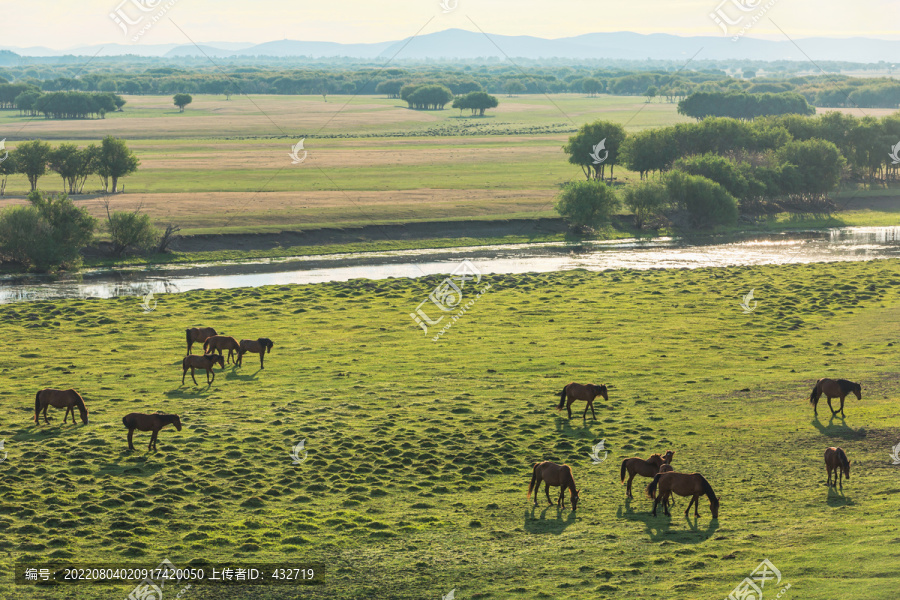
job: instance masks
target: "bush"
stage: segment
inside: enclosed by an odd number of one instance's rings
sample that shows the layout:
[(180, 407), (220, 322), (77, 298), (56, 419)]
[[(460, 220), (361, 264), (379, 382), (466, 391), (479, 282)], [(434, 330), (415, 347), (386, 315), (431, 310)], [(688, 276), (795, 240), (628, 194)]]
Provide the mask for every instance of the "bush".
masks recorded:
[(673, 171), (666, 176), (666, 186), (671, 203), (677, 208), (686, 212), (693, 227), (707, 227), (719, 225), (731, 225), (737, 221), (738, 213), (738, 201), (719, 184), (705, 177), (692, 175), (677, 171)]
[(114, 253), (119, 256), (129, 249), (145, 252), (155, 247), (160, 239), (160, 234), (153, 225), (149, 215), (135, 212), (114, 212), (108, 215), (108, 220), (105, 227), (110, 235)]
[(97, 221), (83, 209), (76, 207), (66, 194), (48, 197), (36, 191), (29, 195), (30, 207), (12, 207), (0, 213), (0, 254), (10, 260), (40, 271), (48, 271), (77, 267), (81, 261), (80, 250), (91, 241)]
[(641, 229), (652, 219), (661, 215), (669, 203), (668, 191), (662, 182), (648, 179), (636, 185), (627, 187), (623, 193), (623, 199), (626, 206), (634, 213), (636, 226)]
[(594, 180), (567, 183), (559, 195), (556, 209), (564, 219), (575, 226), (596, 228), (608, 225), (614, 210), (619, 207), (620, 201), (616, 193), (603, 182)]

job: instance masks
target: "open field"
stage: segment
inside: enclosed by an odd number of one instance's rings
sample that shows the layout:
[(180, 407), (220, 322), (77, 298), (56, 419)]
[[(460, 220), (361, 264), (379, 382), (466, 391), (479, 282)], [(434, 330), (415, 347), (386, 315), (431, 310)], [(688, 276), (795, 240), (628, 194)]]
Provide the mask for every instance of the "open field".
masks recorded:
[[(475, 287), (493, 286), (438, 342), (430, 341), (408, 316), (440, 279), (370, 281), (160, 295), (156, 312), (143, 313), (136, 298), (0, 305), (2, 389), (0, 431), (8, 457), (0, 465), (0, 570), (6, 578), (15, 557), (157, 564), (166, 556), (178, 566), (202, 559), (323, 561), (325, 584), (318, 589), (258, 588), (241, 592), (259, 598), (437, 598), (455, 588), (458, 598), (724, 598), (767, 557), (791, 586), (786, 599), (885, 599), (896, 591), (898, 485), (889, 453), (900, 440), (896, 355), (900, 334), (900, 261), (677, 271), (582, 272), (486, 277)], [(711, 521), (706, 499), (700, 500), (700, 519), (683, 517), (686, 500), (680, 498), (671, 518), (651, 516), (637, 479), (634, 500), (626, 503), (618, 472), (620, 459), (672, 448), (678, 471), (704, 473), (722, 501), (720, 519)], [(210, 325), (235, 337), (271, 337), (276, 344), (262, 372), (249, 354), (242, 368), (219, 371), (213, 386), (179, 386), (185, 326)], [(532, 462), (547, 459), (571, 464), (583, 496), (577, 512), (530, 505), (525, 497)], [(34, 392), (48, 386), (79, 389), (91, 412), (90, 425), (61, 425), (61, 410), (50, 425), (32, 425)], [(562, 419), (554, 409), (561, 387), (571, 381), (611, 384), (609, 404), (598, 401), (598, 420)], [(815, 379), (825, 375), (862, 381), (864, 400), (848, 399), (845, 419), (829, 419), (824, 399), (816, 420), (806, 398)], [(127, 453), (122, 415), (159, 410), (181, 414), (184, 430), (163, 429), (157, 453), (146, 452), (147, 434), (136, 434), (137, 452)], [(6, 579), (0, 583), (1, 598), (124, 598), (132, 586), (40, 591), (12, 587)], [(827, 446), (842, 445), (853, 463), (842, 495), (826, 489), (822, 453)], [(236, 589), (201, 585), (189, 592), (196, 599), (235, 597)], [(587, 454), (602, 439), (610, 451), (607, 461), (593, 466)], [(760, 305), (744, 315), (737, 303), (751, 287)], [(288, 452), (303, 439), (309, 459), (293, 466)]]

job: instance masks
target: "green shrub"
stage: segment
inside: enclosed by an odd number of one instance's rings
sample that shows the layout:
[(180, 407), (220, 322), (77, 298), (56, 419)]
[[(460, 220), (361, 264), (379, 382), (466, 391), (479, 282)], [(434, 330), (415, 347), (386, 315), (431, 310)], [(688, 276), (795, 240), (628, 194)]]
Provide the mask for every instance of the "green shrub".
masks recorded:
[(661, 181), (649, 179), (625, 188), (622, 195), (625, 204), (633, 213), (635, 217), (635, 223), (638, 228), (643, 228), (651, 219), (661, 216), (663, 212), (669, 205), (669, 196), (666, 187)]
[(608, 225), (614, 210), (619, 207), (620, 201), (614, 191), (601, 181), (592, 180), (569, 182), (559, 194), (556, 209), (568, 222), (576, 226), (596, 228)]
[(691, 225), (695, 227), (709, 227), (719, 225), (731, 225), (736, 223), (738, 215), (738, 201), (719, 184), (705, 177), (686, 174), (680, 171), (673, 171), (666, 175), (666, 186), (670, 201), (675, 207), (686, 212)]

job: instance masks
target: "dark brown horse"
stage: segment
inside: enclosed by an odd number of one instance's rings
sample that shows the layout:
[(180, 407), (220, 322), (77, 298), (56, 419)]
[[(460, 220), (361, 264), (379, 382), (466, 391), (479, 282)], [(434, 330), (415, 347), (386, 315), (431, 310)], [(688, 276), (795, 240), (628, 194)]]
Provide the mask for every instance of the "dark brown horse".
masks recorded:
[[(844, 403), (845, 397), (852, 392), (861, 401), (861, 385), (844, 379), (833, 380), (828, 378), (823, 378), (818, 380), (812, 391), (810, 398), (810, 402), (814, 407), (814, 414), (817, 414), (817, 404), (821, 395), (824, 393), (827, 399), (828, 405), (832, 412), (832, 416), (840, 412), (842, 417), (844, 417)], [(831, 399), (840, 397), (840, 410), (836, 411), (832, 408)]]
[(560, 394), (560, 401), (557, 410), (561, 411), (565, 405), (568, 412), (568, 419), (572, 416), (571, 406), (575, 400), (582, 400), (587, 402), (583, 417), (585, 419), (589, 407), (595, 421), (597, 416), (594, 414), (593, 401), (597, 396), (601, 396), (608, 402), (608, 392), (606, 384), (598, 386), (591, 384), (584, 385), (576, 383), (570, 383), (564, 387)]
[(620, 470), (621, 481), (624, 485), (626, 472), (628, 473), (627, 490), (626, 498), (632, 498), (632, 481), (636, 475), (640, 475), (644, 477), (653, 477), (661, 472), (661, 468), (664, 464), (670, 465), (674, 456), (674, 451), (668, 450), (664, 455), (654, 454), (647, 460), (635, 457), (623, 460)]
[(174, 424), (177, 430), (181, 431), (181, 424), (179, 416), (174, 414), (165, 414), (159, 413), (153, 414), (131, 413), (122, 418), (123, 423), (128, 430), (128, 446), (130, 451), (135, 449), (132, 442), (134, 430), (145, 431), (152, 431), (151, 441), (148, 445), (148, 450), (155, 449), (159, 430), (169, 424)]
[(235, 352), (240, 355), (240, 346), (236, 339), (230, 336), (215, 335), (208, 338), (204, 343), (203, 347), (206, 354), (210, 354), (217, 351), (221, 357), (224, 350), (228, 350), (228, 358), (227, 362), (235, 362)]
[(242, 358), (244, 354), (248, 352), (252, 353), (256, 353), (260, 355), (260, 368), (264, 369), (263, 363), (264, 361), (264, 354), (269, 353), (274, 345), (274, 344), (269, 338), (260, 338), (256, 340), (242, 339), (239, 344), (240, 349), (238, 353), (237, 364), (238, 366), (242, 366)]
[(850, 480), (850, 462), (842, 448), (838, 447), (829, 447), (824, 454), (824, 458), (828, 477), (827, 486), (832, 487), (832, 470), (834, 473), (834, 486), (842, 488), (842, 479), (844, 475)]
[[(665, 515), (669, 515), (668, 507), (669, 499), (672, 493), (682, 496), (692, 496), (691, 501), (685, 511), (686, 518), (692, 505), (694, 505), (696, 517), (699, 517), (699, 497), (706, 494), (709, 498), (712, 515), (714, 519), (718, 519), (719, 501), (707, 480), (699, 473), (690, 474), (674, 472), (657, 474), (647, 489), (647, 496), (654, 501), (652, 515), (655, 516), (657, 505), (662, 501)], [(656, 493), (657, 487), (659, 491), (658, 497)]]
[(48, 406), (53, 406), (57, 408), (65, 408), (64, 423), (66, 423), (70, 411), (75, 424), (74, 409), (78, 408), (82, 422), (88, 424), (88, 412), (84, 400), (74, 389), (62, 390), (50, 388), (46, 388), (37, 392), (35, 399), (35, 409), (34, 422), (39, 424), (39, 413), (43, 410), (44, 422), (49, 424), (47, 413)]
[(188, 356), (191, 352), (192, 346), (195, 342), (203, 343), (210, 337), (217, 335), (217, 333), (215, 329), (211, 327), (202, 327), (198, 328), (193, 328), (186, 329), (187, 352)]
[(548, 461), (534, 464), (532, 477), (528, 490), (527, 497), (530, 497), (533, 490), (535, 495), (533, 504), (538, 505), (537, 499), (541, 483), (544, 482), (546, 495), (549, 504), (553, 504), (548, 491), (551, 486), (560, 487), (557, 505), (565, 509), (564, 492), (569, 488), (573, 512), (577, 509), (577, 505), (579, 498), (579, 492), (576, 488), (571, 469), (568, 465), (561, 465)]
[[(224, 360), (221, 355), (211, 354), (203, 355), (188, 355), (182, 360), (183, 371), (182, 386), (187, 372), (189, 368), (194, 382), (198, 386), (194, 374), (196, 368), (205, 369), (207, 373), (207, 383), (210, 384), (214, 381), (215, 375), (212, 368), (218, 363), (224, 370)], [(212, 381), (210, 381), (210, 374), (212, 374)]]

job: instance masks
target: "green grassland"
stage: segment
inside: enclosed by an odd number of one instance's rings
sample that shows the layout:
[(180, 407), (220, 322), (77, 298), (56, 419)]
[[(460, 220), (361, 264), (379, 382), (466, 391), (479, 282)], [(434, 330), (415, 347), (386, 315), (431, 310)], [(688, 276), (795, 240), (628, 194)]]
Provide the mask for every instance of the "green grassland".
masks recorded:
[[(888, 453), (900, 440), (896, 356), (900, 333), (900, 261), (723, 269), (627, 271), (485, 276), (476, 287), (493, 286), (435, 343), (408, 316), (441, 278), (399, 279), (159, 295), (155, 312), (143, 313), (138, 298), (41, 302), (0, 306), (1, 437), (9, 457), (0, 464), (0, 596), (11, 598), (124, 598), (132, 586), (38, 590), (11, 586), (8, 573), (16, 559), (46, 559), (157, 564), (166, 556), (177, 565), (216, 559), (324, 562), (324, 585), (316, 589), (254, 588), (239, 592), (259, 598), (437, 598), (456, 588), (456, 598), (724, 598), (766, 557), (792, 586), (783, 599), (889, 598), (897, 588), (899, 484)], [(720, 519), (711, 521), (707, 500), (700, 500), (700, 519), (683, 517), (687, 501), (680, 499), (671, 517), (652, 517), (639, 480), (635, 499), (626, 503), (618, 472), (621, 459), (672, 448), (678, 471), (704, 473), (721, 499)], [(180, 385), (185, 327), (208, 324), (234, 337), (271, 337), (276, 343), (263, 371), (249, 354), (242, 368), (219, 371), (213, 386)], [(569, 463), (583, 495), (577, 512), (529, 504), (525, 497), (532, 463), (545, 459)], [(49, 426), (31, 423), (34, 391), (48, 386), (79, 389), (92, 412), (90, 425), (61, 425), (61, 410)], [(610, 383), (610, 403), (598, 402), (598, 420), (564, 419), (554, 410), (558, 392), (569, 381)], [(823, 400), (816, 420), (806, 399), (816, 377), (847, 377), (863, 384), (863, 401), (848, 400), (845, 419), (830, 419)], [(161, 431), (158, 452), (146, 452), (149, 434), (136, 434), (136, 452), (127, 452), (122, 415), (159, 410), (181, 414), (184, 429)], [(854, 466), (841, 494), (826, 489), (822, 453), (831, 444), (845, 448)], [(189, 590), (191, 599), (234, 598), (235, 588), (200, 585)], [(610, 451), (607, 461), (593, 466), (587, 454), (602, 439)], [(288, 452), (304, 439), (307, 461), (293, 466)], [(759, 305), (746, 315), (737, 303), (752, 288)]]

